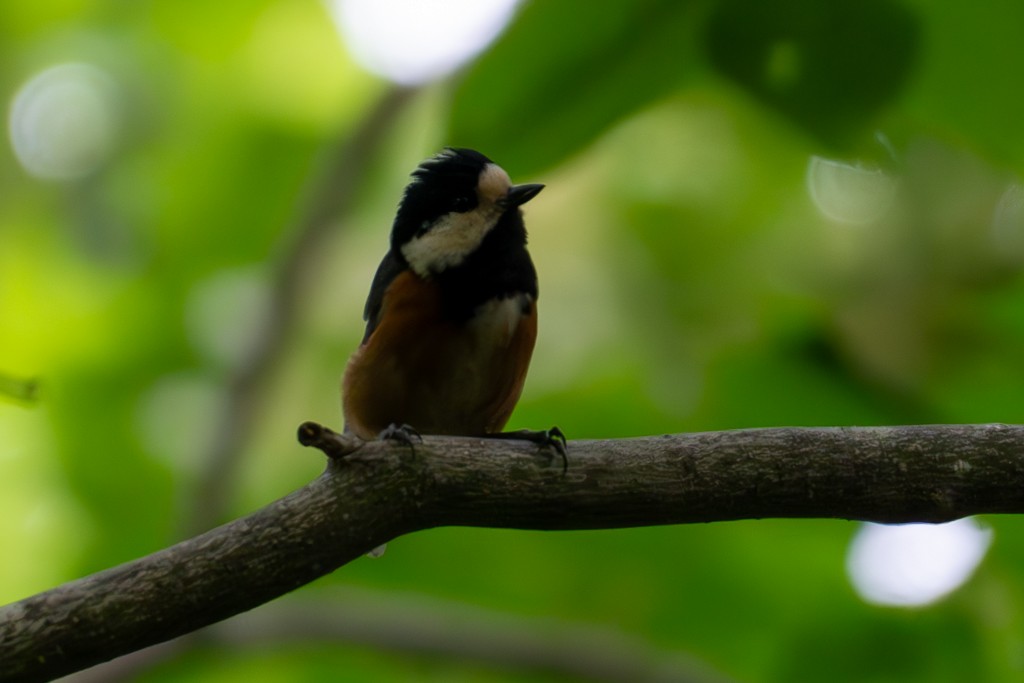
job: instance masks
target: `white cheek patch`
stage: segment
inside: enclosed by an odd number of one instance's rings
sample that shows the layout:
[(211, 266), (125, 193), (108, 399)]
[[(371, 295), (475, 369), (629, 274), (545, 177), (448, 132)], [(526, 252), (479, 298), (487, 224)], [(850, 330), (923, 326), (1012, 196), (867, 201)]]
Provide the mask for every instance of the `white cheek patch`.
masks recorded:
[(478, 248), (486, 235), (496, 224), (501, 214), (499, 209), (492, 207), (482, 207), (463, 213), (452, 212), (441, 217), (429, 231), (408, 241), (401, 249), (403, 255), (414, 271), (423, 278), (462, 263), (470, 254)]
[(414, 237), (401, 247), (402, 254), (414, 272), (425, 278), (460, 264), (479, 247), (488, 232), (495, 227), (503, 212), (502, 201), (508, 194), (511, 184), (508, 174), (500, 167), (492, 163), (485, 166), (479, 176), (476, 189), (478, 206), (469, 212), (451, 212), (440, 217), (424, 234)]

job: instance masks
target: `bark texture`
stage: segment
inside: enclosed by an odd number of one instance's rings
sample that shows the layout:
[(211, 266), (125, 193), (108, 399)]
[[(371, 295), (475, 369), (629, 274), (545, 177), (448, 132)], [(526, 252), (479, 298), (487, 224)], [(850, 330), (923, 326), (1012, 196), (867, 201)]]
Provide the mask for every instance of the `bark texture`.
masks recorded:
[(330, 455), (326, 471), (306, 486), (252, 514), (148, 556), (69, 583), (0, 608), (0, 680), (11, 682), (48, 680), (186, 633), (255, 607), (330, 572), (401, 534), (437, 526), (454, 525), (553, 530), (591, 529), (765, 518), (838, 518), (884, 522), (942, 522), (977, 513), (1024, 513), (1024, 426), (962, 425), (853, 428), (774, 428), (569, 442), (567, 472), (558, 453), (523, 442), (430, 436), (421, 443), (372, 442), (363, 445), (308, 423), (300, 431), (300, 439)]

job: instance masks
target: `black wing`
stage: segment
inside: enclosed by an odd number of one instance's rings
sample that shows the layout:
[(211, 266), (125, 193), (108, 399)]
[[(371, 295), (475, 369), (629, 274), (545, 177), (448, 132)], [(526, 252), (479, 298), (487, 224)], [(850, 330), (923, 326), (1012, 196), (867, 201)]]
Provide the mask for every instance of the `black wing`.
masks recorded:
[(367, 323), (362, 343), (366, 342), (378, 325), (385, 292), (391, 282), (408, 267), (403, 260), (395, 256), (394, 252), (389, 250), (381, 262), (373, 279), (370, 291), (365, 305), (363, 318)]

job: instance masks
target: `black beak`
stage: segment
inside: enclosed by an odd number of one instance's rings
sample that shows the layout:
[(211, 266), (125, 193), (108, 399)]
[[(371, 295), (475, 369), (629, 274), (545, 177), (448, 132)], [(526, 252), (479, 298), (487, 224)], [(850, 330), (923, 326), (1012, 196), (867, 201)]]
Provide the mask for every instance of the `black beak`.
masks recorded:
[(504, 201), (507, 207), (516, 207), (526, 203), (538, 194), (545, 186), (542, 184), (524, 184), (514, 186), (509, 190)]

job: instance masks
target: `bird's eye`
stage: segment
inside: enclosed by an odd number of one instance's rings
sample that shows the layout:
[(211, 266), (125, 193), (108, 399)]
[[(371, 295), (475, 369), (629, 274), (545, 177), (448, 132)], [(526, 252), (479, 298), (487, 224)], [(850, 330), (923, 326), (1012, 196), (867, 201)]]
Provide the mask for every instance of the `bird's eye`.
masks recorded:
[(471, 198), (467, 196), (461, 196), (455, 198), (452, 203), (452, 210), (460, 213), (465, 212), (473, 208), (475, 204)]
[(429, 220), (424, 220), (420, 225), (417, 231), (417, 235), (421, 236), (428, 232), (432, 226), (432, 222)]

